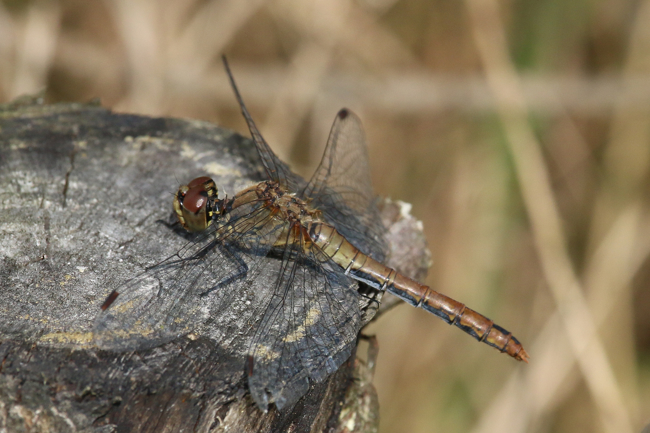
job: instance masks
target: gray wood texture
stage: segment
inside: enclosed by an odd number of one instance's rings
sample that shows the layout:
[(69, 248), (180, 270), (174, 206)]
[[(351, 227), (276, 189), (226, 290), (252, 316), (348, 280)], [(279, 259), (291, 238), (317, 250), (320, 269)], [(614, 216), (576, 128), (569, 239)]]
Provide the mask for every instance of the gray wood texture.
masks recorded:
[[(376, 397), (362, 364), (352, 359), (325, 381), (311, 386), (309, 393), (290, 410), (261, 412), (246, 393), (245, 360), (239, 342), (244, 323), (225, 339), (221, 330), (241, 320), (235, 308), (196, 332), (154, 349), (123, 353), (99, 350), (93, 345), (92, 328), (102, 302), (115, 285), (175, 252), (187, 241), (182, 234), (169, 228), (172, 195), (180, 183), (208, 173), (229, 194), (264, 178), (252, 141), (206, 122), (117, 114), (96, 105), (71, 104), (41, 105), (35, 98), (0, 107), (0, 377), (0, 429), (10, 432), (31, 431), (137, 432), (218, 431), (257, 432), (296, 431), (376, 431)], [(403, 212), (397, 203), (385, 202), (382, 213), (391, 250), (389, 264), (412, 277), (422, 278), (430, 261), (418, 223)], [(369, 321), (375, 313), (371, 308), (365, 318)]]

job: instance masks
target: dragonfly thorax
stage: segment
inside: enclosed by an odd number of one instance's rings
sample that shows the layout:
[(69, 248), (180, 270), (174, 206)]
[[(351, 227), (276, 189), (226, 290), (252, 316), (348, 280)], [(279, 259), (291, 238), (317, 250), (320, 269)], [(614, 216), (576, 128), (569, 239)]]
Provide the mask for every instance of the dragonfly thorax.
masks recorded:
[(305, 226), (314, 221), (319, 220), (320, 212), (310, 207), (306, 201), (287, 191), (275, 181), (266, 181), (259, 183), (256, 187), (256, 193), (260, 200), (264, 201), (266, 206), (269, 207), (279, 220), (286, 221), (292, 224), (301, 224)]
[(191, 232), (199, 232), (204, 230), (211, 225), (213, 218), (219, 215), (223, 212), (222, 200), (218, 200), (218, 190), (216, 185), (212, 179), (206, 176), (193, 179), (188, 185), (182, 185), (174, 196), (173, 205), (176, 216), (182, 227)]

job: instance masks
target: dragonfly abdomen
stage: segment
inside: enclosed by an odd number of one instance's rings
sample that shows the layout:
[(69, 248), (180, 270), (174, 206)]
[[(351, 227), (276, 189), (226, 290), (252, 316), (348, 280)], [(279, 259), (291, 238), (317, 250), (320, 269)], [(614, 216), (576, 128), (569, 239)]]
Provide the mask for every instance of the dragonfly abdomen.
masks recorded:
[(311, 225), (310, 234), (313, 242), (332, 260), (344, 269), (346, 274), (375, 288), (388, 291), (413, 306), (421, 308), (437, 316), (446, 322), (456, 326), (476, 339), (508, 354), (518, 360), (528, 361), (528, 355), (516, 338), (509, 332), (481, 314), (467, 307), (462, 303), (440, 293), (384, 265), (363, 253), (353, 245), (332, 226), (322, 223), (316, 223)]

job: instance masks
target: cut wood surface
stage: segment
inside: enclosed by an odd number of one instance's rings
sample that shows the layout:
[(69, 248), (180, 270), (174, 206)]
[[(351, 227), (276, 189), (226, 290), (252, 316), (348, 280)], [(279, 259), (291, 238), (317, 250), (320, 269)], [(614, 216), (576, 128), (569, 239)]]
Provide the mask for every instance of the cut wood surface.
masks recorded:
[[(234, 305), (191, 334), (150, 350), (117, 353), (98, 349), (93, 342), (92, 328), (101, 304), (112, 289), (138, 272), (174, 253), (188, 241), (184, 235), (170, 228), (172, 195), (181, 183), (206, 173), (214, 178), (221, 192), (231, 194), (263, 178), (263, 170), (251, 141), (207, 122), (117, 114), (96, 105), (69, 104), (41, 105), (35, 99), (0, 107), (0, 291), (0, 431), (136, 431), (140, 432), (213, 431), (261, 432), (288, 431), (375, 431), (377, 414), (376, 398), (371, 398), (359, 371), (364, 365), (349, 361), (323, 383), (312, 385), (308, 394), (289, 410), (261, 412), (247, 395), (244, 343), (249, 332), (243, 305)], [(417, 222), (403, 212), (404, 205), (385, 201), (382, 212), (390, 247), (391, 265), (416, 278), (423, 278), (429, 259)], [(360, 298), (368, 322), (375, 312), (366, 298)], [(263, 278), (252, 290), (265, 290)], [(361, 408), (359, 401), (370, 402)]]

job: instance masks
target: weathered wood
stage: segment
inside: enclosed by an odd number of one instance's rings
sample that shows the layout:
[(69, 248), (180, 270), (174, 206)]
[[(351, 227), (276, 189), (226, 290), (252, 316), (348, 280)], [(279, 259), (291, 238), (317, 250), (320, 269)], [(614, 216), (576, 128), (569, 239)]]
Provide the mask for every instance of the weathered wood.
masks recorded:
[[(238, 338), (244, 323), (226, 338), (216, 338), (225, 327), (245, 319), (232, 310), (210, 323), (217, 331), (205, 326), (193, 334), (154, 349), (125, 353), (105, 352), (94, 347), (91, 330), (101, 302), (115, 285), (179, 249), (187, 240), (158, 220), (169, 221), (172, 195), (179, 183), (208, 172), (230, 194), (262, 178), (263, 172), (251, 141), (205, 122), (116, 114), (98, 106), (74, 104), (42, 105), (31, 102), (0, 108), (0, 349), (0, 428), (9, 431), (235, 431), (239, 432), (310, 431), (334, 431), (341, 428), (338, 418), (352, 376), (353, 362), (348, 362), (323, 383), (317, 384), (290, 411), (261, 413), (247, 394), (244, 360)], [(426, 269), (427, 259), (414, 220), (402, 216), (391, 203), (383, 211), (393, 237), (411, 239), (409, 252), (400, 251), (392, 265), (412, 275)]]

